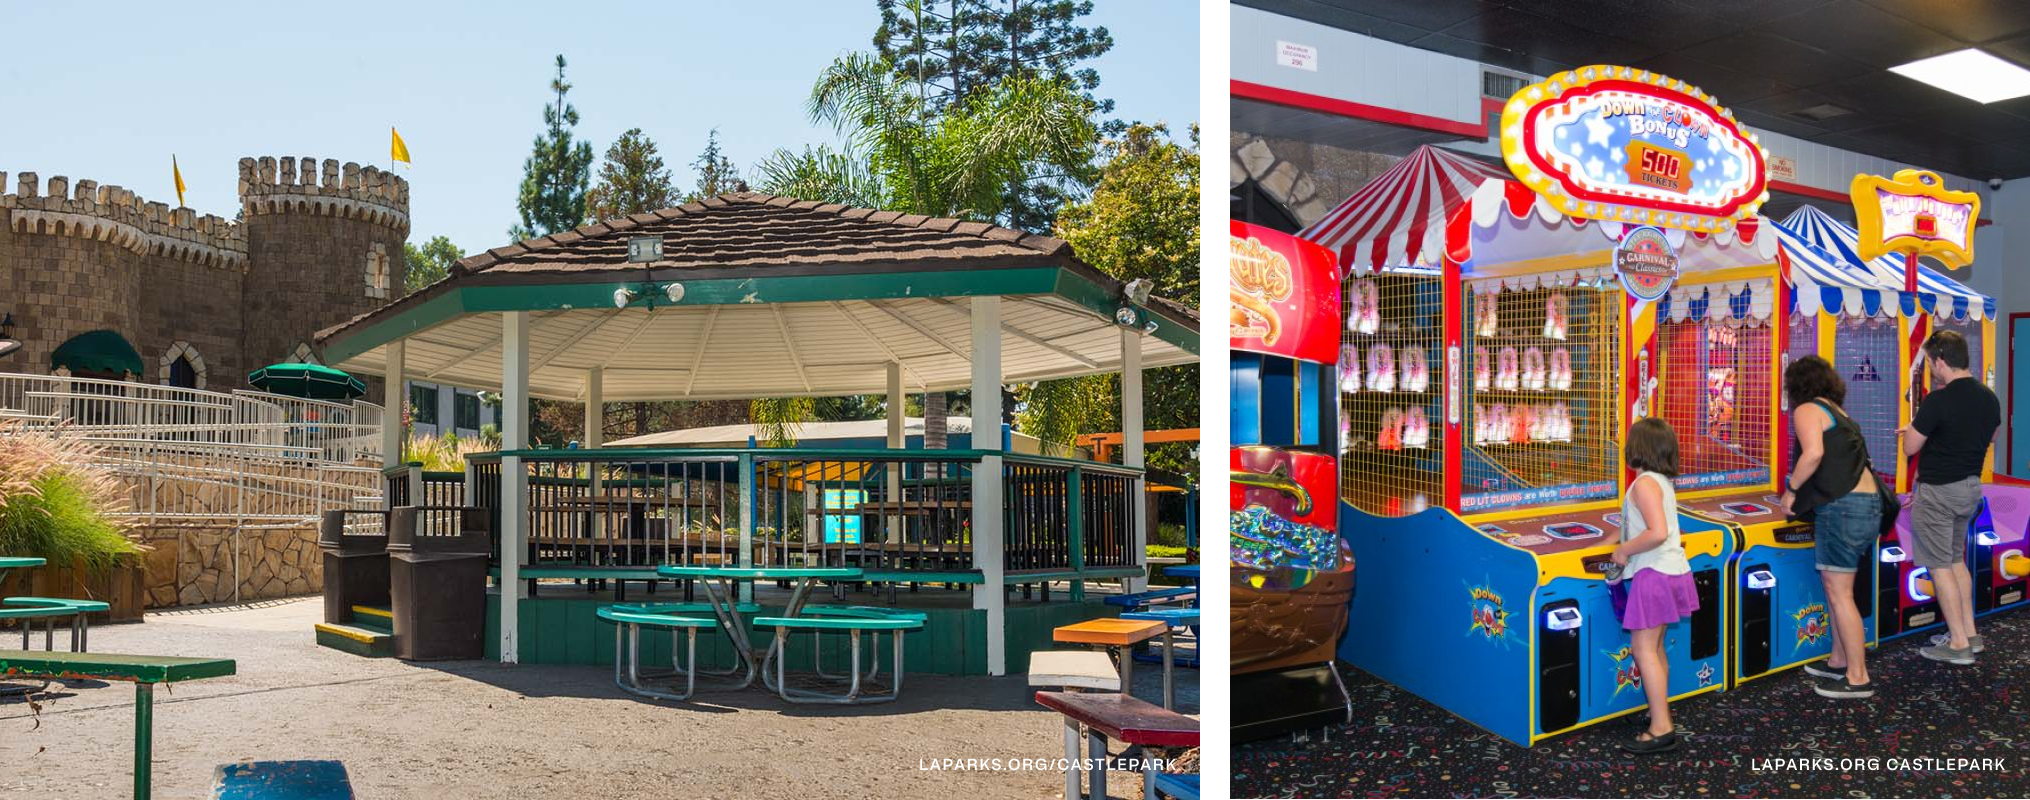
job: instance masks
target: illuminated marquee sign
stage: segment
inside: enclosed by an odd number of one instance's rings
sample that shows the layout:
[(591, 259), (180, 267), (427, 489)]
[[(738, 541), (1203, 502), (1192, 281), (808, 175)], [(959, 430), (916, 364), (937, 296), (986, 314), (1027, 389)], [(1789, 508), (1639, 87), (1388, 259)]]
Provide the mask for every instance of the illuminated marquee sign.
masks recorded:
[(1765, 154), (1758, 143), (1703, 91), (1667, 77), (1627, 67), (1589, 65), (1524, 88), (1508, 101), (1502, 119), (1502, 149), (1507, 163), (1519, 179), (1567, 215), (1707, 232), (1727, 229), (1738, 219), (1750, 216), (1767, 200)]
[(1230, 348), (1237, 350), (1271, 354), (1320, 363), (1337, 363), (1339, 356), (1340, 322), (1343, 312), (1336, 258), (1321, 245), (1270, 229), (1233, 220), (1230, 239)]
[(1857, 174), (1850, 189), (1859, 224), (1859, 255), (1868, 260), (1890, 252), (1930, 256), (1955, 269), (1972, 262), (1974, 255), (1973, 233), (1979, 216), (1980, 198), (1976, 193), (1946, 189), (1937, 173), (1920, 170), (1901, 170), (1892, 178)]

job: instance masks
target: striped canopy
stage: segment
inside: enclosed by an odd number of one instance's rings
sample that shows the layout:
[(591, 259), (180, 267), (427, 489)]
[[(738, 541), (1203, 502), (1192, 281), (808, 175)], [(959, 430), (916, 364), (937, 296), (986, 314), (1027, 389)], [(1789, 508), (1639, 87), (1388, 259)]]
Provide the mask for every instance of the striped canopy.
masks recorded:
[(1338, 254), (1349, 275), (1362, 266), (1374, 271), (1386, 266), (1439, 265), (1443, 256), (1447, 215), (1460, 206), (1484, 182), (1511, 180), (1511, 174), (1498, 167), (1427, 144), (1420, 147), (1393, 168), (1361, 188), (1317, 221), (1297, 234)]
[(1794, 311), (1807, 316), (1814, 315), (1823, 309), (1830, 313), (1849, 316), (1895, 316), (1898, 312), (1894, 291), (1885, 288), (1864, 268), (1820, 247), (1791, 227), (1789, 221), (1781, 222), (1770, 220), (1769, 225), (1777, 235), (1782, 257), (1789, 267), (1788, 275), (1795, 295)]
[[(1900, 292), (1904, 286), (1904, 259), (1891, 253), (1863, 262), (1858, 253), (1858, 231), (1813, 206), (1806, 205), (1795, 212), (1782, 223), (1807, 242), (1849, 264), (1866, 270), (1880, 288)], [(1994, 317), (1996, 310), (1995, 301), (1923, 264), (1918, 265), (1918, 292), (1915, 298), (1903, 298), (1903, 314), (1914, 314), (1920, 304), (1925, 312), (1957, 319), (1981, 319)]]

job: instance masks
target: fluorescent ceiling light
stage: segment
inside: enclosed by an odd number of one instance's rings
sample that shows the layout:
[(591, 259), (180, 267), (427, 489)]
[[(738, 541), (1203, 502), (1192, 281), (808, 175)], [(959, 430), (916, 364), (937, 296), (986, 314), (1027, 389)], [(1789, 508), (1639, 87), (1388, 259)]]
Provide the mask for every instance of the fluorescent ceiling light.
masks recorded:
[(1977, 49), (1966, 49), (1893, 67), (1891, 71), (1983, 103), (1990, 103), (2030, 95), (2030, 71)]

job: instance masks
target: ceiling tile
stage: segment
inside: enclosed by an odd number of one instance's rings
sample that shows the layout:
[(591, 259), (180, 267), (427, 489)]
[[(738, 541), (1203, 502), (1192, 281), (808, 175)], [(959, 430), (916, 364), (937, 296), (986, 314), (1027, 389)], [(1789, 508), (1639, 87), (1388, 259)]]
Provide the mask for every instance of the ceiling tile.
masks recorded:
[(1981, 43), (2018, 36), (2030, 32), (2030, 14), (2025, 14), (2024, 4), (2018, 0), (1865, 0), (1868, 4), (1966, 43)]

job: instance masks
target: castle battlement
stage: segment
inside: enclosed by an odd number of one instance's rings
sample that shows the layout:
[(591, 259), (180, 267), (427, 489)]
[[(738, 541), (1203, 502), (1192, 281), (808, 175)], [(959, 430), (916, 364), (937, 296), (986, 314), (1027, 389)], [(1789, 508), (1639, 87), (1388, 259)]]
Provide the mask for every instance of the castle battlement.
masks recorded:
[(325, 215), (365, 220), (408, 232), (409, 185), (405, 179), (375, 167), (327, 159), (264, 156), (240, 159), (238, 189), (245, 215), (293, 213)]
[[(165, 203), (147, 201), (132, 191), (119, 186), (81, 179), (74, 184), (65, 176), (50, 176), (45, 186), (35, 172), (19, 172), (15, 192), (0, 195), (0, 209), (6, 209), (9, 227), (16, 234), (73, 236), (111, 243), (141, 255), (155, 254), (220, 268), (245, 269), (248, 245), (245, 230), (240, 224), (214, 215), (200, 215), (190, 208), (170, 208)], [(7, 173), (0, 171), (0, 192), (7, 186)]]

